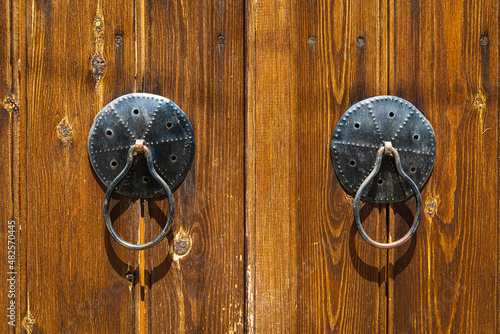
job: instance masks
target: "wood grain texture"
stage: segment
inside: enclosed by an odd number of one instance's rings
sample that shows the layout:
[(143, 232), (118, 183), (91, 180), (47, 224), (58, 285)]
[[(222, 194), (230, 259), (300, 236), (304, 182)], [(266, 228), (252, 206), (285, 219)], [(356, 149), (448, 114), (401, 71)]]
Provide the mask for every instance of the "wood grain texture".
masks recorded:
[[(182, 108), (192, 123), (196, 139), (195, 158), (190, 171), (183, 183), (174, 193), (176, 215), (168, 240), (144, 254), (149, 261), (146, 301), (149, 303), (147, 333), (242, 333), (244, 322), (244, 276), (244, 128), (245, 116), (244, 93), (244, 1), (226, 1), (154, 1), (146, 2), (142, 15), (139, 2), (137, 11), (142, 17), (138, 19), (138, 28), (144, 21), (144, 36), (139, 38), (144, 44), (144, 91), (166, 96)], [(164, 213), (169, 208), (164, 198), (147, 201), (146, 224), (152, 238), (159, 233), (166, 220)], [(180, 255), (174, 251), (181, 240), (188, 240), (191, 244), (188, 254)]]
[[(33, 319), (33, 333), (130, 333), (134, 331), (134, 286), (123, 277), (129, 271), (134, 272), (137, 253), (128, 251), (112, 242), (103, 222), (102, 205), (105, 189), (93, 173), (87, 155), (87, 135), (95, 116), (105, 104), (119, 95), (131, 92), (134, 86), (134, 68), (135, 50), (133, 30), (134, 12), (128, 1), (90, 2), (85, 1), (53, 2), (34, 1), (27, 6), (26, 62), (27, 88), (27, 201), (28, 205), (27, 218), (27, 304)], [(135, 240), (130, 224), (139, 222), (139, 210), (136, 201), (116, 196), (119, 204), (111, 203), (111, 216), (118, 233), (127, 240)], [(123, 35), (123, 43), (119, 46), (115, 42), (115, 34)]]
[[(351, 105), (371, 96), (384, 94), (387, 86), (386, 47), (384, 42), (387, 30), (386, 12), (387, 8), (384, 2), (374, 1), (319, 1), (315, 3), (307, 1), (297, 1), (298, 24), (296, 108), (296, 141), (297, 197), (296, 252), (298, 272), (297, 321), (298, 333), (359, 333), (384, 332), (386, 324), (386, 252), (371, 247), (359, 236), (355, 227), (352, 214), (353, 199), (348, 197), (335, 176), (330, 157), (330, 141), (335, 127), (340, 118)], [(386, 206), (366, 203), (361, 209), (363, 225), (369, 234), (378, 240), (386, 240)], [(316, 36), (316, 44), (312, 45), (309, 36)]]
[[(391, 262), (394, 269), (391, 277), (393, 333), (498, 333), (498, 202), (498, 37), (498, 23), (499, 6), (497, 1), (420, 1), (416, 2), (396, 2), (392, 4), (394, 38), (391, 50), (391, 93), (407, 99), (423, 112), (433, 126), (437, 137), (437, 160), (432, 174), (422, 193), (424, 209), (421, 226), (410, 244), (395, 251)], [(395, 239), (406, 232), (415, 212), (414, 203), (412, 198), (406, 203), (393, 206)], [(487, 41), (481, 36), (489, 36)]]
[[(499, 202), (499, 4), (492, 0), (458, 1), (265, 0), (187, 1), (181, 0), (19, 1), (0, 2), (0, 36), (4, 46), (0, 52), (0, 102), (11, 96), (18, 111), (10, 112), (10, 104), (0, 109), (0, 154), (4, 159), (4, 177), (0, 177), (0, 219), (4, 227), (11, 218), (17, 221), (17, 333), (498, 333)], [(168, 97), (181, 107), (192, 122), (196, 137), (196, 156), (191, 170), (183, 184), (174, 192), (176, 217), (168, 240), (142, 254), (126, 250), (109, 239), (101, 213), (105, 189), (96, 177), (87, 158), (87, 135), (95, 116), (110, 100), (129, 92), (148, 92)], [(335, 124), (351, 105), (365, 98), (383, 94), (398, 95), (415, 104), (428, 117), (437, 135), (438, 154), (435, 169), (423, 191), (424, 215), (416, 236), (407, 245), (389, 252), (372, 248), (359, 237), (352, 216), (352, 198), (341, 188), (331, 165), (329, 146)], [(165, 225), (168, 206), (164, 198), (142, 201), (114, 196), (111, 215), (116, 230), (124, 239), (136, 242), (154, 238)], [(415, 210), (413, 199), (396, 205), (364, 205), (360, 213), (367, 233), (380, 241), (397, 239), (407, 231)], [(7, 228), (0, 229), (0, 258), (7, 259)], [(8, 283), (2, 279), (0, 307), (6, 309)], [(2, 320), (0, 333), (15, 332)]]
[(255, 101), (247, 100), (247, 124), (251, 124), (254, 128), (247, 128), (247, 141), (251, 150), (247, 150), (247, 166), (253, 174), (246, 174), (247, 184), (254, 193), (247, 192), (247, 247), (253, 251), (248, 258), (247, 289), (251, 290), (248, 295), (249, 305), (248, 330), (254, 332), (282, 333), (296, 330), (295, 315), (296, 285), (297, 269), (293, 257), (295, 244), (293, 231), (296, 220), (296, 199), (295, 190), (296, 172), (292, 166), (295, 154), (293, 117), (295, 109), (291, 100), (294, 83), (294, 57), (292, 36), (295, 37), (291, 23), (295, 18), (291, 3), (268, 0), (257, 3), (247, 2), (247, 21), (252, 30), (247, 30), (247, 72), (251, 72), (247, 85), (247, 89)]
[(3, 278), (0, 282), (1, 295), (0, 306), (5, 313), (3, 320), (0, 324), (0, 333), (15, 333), (16, 328), (20, 328), (22, 319), (20, 315), (23, 295), (22, 290), (23, 264), (25, 260), (23, 245), (21, 242), (22, 212), (20, 205), (20, 189), (23, 175), (21, 158), (24, 151), (23, 125), (25, 120), (21, 113), (20, 93), (19, 50), (19, 23), (18, 19), (19, 11), (16, 2), (1, 2), (0, 7), (0, 38), (2, 42), (2, 48), (0, 54), (0, 139), (2, 143), (0, 150), (3, 166), (0, 181), (0, 221), (2, 227), (0, 231), (0, 255), (2, 266)]
[[(299, 1), (288, 3), (276, 1), (260, 1), (247, 3), (247, 243), (248, 248), (247, 301), (247, 331), (259, 333), (295, 333), (373, 332), (385, 331), (385, 268), (386, 253), (370, 247), (356, 235), (352, 214), (352, 198), (347, 197), (337, 181), (331, 164), (329, 146), (335, 124), (348, 107), (363, 98), (384, 93), (387, 87), (386, 47), (382, 38), (386, 32), (386, 8), (383, 3), (360, 1)], [(362, 208), (363, 222), (369, 234), (385, 241), (385, 206), (367, 205)], [(356, 43), (358, 35), (364, 39), (361, 46)]]

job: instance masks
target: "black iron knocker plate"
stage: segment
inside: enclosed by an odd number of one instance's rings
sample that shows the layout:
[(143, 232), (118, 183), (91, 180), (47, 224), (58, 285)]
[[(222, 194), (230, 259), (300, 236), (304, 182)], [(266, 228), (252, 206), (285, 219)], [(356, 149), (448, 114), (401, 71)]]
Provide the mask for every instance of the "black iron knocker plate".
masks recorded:
[[(341, 118), (333, 134), (331, 144), (331, 159), (338, 178), (343, 186), (350, 194), (354, 195), (362, 183), (367, 177), (374, 167), (378, 149), (387, 141), (392, 142), (392, 146), (399, 152), (403, 169), (419, 188), (422, 188), (432, 171), (436, 156), (436, 139), (432, 127), (422, 113), (410, 103), (404, 99), (393, 96), (377, 96), (357, 103), (347, 110)], [(404, 200), (413, 195), (413, 191), (396, 171), (394, 156), (384, 155), (379, 173), (363, 193), (361, 198), (367, 201), (379, 203), (392, 203)]]
[[(193, 129), (188, 119), (182, 110), (170, 100), (161, 96), (143, 93), (135, 93), (122, 96), (112, 101), (97, 115), (91, 128), (88, 140), (88, 149), (90, 160), (95, 172), (101, 181), (108, 187), (123, 169), (127, 161), (127, 155), (130, 148), (137, 140), (143, 139), (151, 152), (156, 170), (172, 190), (178, 187), (188, 172), (193, 161), (195, 145)], [(144, 156), (140, 154), (134, 160), (133, 164), (127, 175), (117, 186), (115, 191), (122, 195), (135, 198), (150, 198), (162, 195), (166, 192), (163, 187), (151, 176)]]

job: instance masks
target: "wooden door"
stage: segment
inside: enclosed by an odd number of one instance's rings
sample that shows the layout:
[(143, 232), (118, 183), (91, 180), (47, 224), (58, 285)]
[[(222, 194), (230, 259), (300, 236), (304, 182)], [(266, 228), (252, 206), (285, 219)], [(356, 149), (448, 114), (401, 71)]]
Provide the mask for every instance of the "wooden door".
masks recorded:
[[(0, 3), (0, 35), (3, 45), (0, 54), (0, 136), (3, 175), (0, 179), (0, 253), (5, 280), (0, 280), (0, 304), (5, 313), (0, 331), (6, 333), (498, 333), (499, 199), (499, 43), (499, 4), (495, 1), (294, 0), (224, 1), (144, 0), (87, 1), (13, 0)], [(170, 98), (184, 110), (194, 127), (197, 145), (193, 167), (174, 196), (177, 213), (168, 240), (145, 252), (129, 251), (113, 242), (105, 228), (101, 210), (105, 189), (94, 174), (87, 157), (86, 139), (95, 115), (112, 99), (131, 92), (149, 92)], [(353, 200), (340, 185), (331, 166), (329, 147), (333, 129), (343, 113), (355, 103), (368, 97), (389, 94), (403, 97), (420, 109), (433, 126), (437, 139), (437, 160), (432, 175), (423, 189), (424, 213), (417, 233), (408, 244), (390, 251), (374, 249), (361, 239), (352, 220)], [(111, 217), (118, 233), (127, 240), (138, 242), (155, 238), (165, 223), (165, 199), (135, 200), (118, 196), (112, 203)], [(365, 203), (361, 210), (364, 229), (379, 241), (392, 241), (406, 233), (416, 208), (413, 199), (395, 205)], [(14, 305), (14, 323), (8, 318)]]

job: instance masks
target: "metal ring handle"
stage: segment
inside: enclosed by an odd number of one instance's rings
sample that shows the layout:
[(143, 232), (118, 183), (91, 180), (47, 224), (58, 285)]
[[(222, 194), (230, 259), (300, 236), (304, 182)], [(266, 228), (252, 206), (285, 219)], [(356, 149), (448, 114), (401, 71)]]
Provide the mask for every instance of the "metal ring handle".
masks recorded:
[[(152, 154), (148, 147), (145, 145), (143, 140), (137, 140), (135, 144), (128, 150), (127, 162), (123, 170), (113, 181), (106, 192), (103, 207), (104, 217), (106, 225), (111, 235), (116, 242), (126, 248), (134, 250), (142, 250), (150, 248), (156, 245), (164, 239), (168, 232), (173, 221), (174, 213), (174, 202), (172, 192), (167, 184), (158, 174), (154, 168)], [(120, 238), (114, 230), (110, 221), (109, 212), (109, 203), (111, 195), (117, 185), (127, 173), (131, 167), (135, 156), (138, 153), (144, 153), (147, 161), (148, 168), (151, 174), (161, 185), (165, 189), (169, 205), (168, 219), (164, 228), (158, 237), (152, 241), (147, 243), (138, 245), (127, 242)]]
[[(361, 185), (357, 191), (354, 201), (354, 216), (356, 224), (360, 234), (366, 242), (375, 247), (385, 249), (397, 247), (408, 241), (414, 234), (421, 220), (422, 208), (422, 202), (420, 193), (418, 187), (413, 181), (403, 170), (401, 164), (400, 157), (396, 149), (392, 147), (391, 142), (384, 142), (384, 145), (377, 152), (375, 167)], [(417, 206), (417, 211), (412, 226), (405, 236), (395, 242), (387, 243), (381, 243), (374, 240), (369, 237), (363, 228), (360, 220), (359, 211), (359, 203), (363, 192), (366, 187), (372, 180), (378, 172), (381, 166), (382, 160), (382, 156), (385, 154), (389, 154), (394, 156), (397, 169), (399, 173), (410, 185), (415, 195)]]

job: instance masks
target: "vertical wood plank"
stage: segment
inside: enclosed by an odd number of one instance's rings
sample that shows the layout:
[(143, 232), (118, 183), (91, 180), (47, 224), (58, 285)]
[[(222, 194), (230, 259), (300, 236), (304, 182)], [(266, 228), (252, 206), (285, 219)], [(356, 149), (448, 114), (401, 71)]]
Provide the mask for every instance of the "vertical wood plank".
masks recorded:
[[(148, 333), (242, 333), (244, 322), (244, 186), (245, 125), (243, 44), (244, 38), (244, 1), (225, 1), (151, 1), (145, 3), (144, 54), (144, 91), (162, 95), (172, 100), (184, 110), (193, 125), (196, 141), (195, 157), (192, 168), (183, 183), (174, 193), (176, 214), (169, 240), (144, 253), (150, 260), (148, 272), (150, 295), (145, 297), (148, 304)], [(168, 206), (164, 198), (148, 201), (146, 211), (146, 228), (151, 239), (158, 234), (165, 223)]]
[(255, 177), (256, 173), (256, 116), (255, 112), (257, 103), (255, 87), (256, 81), (256, 42), (257, 38), (256, 31), (256, 22), (255, 18), (256, 6), (253, 1), (246, 1), (245, 4), (245, 108), (245, 324), (244, 329), (246, 333), (255, 333), (256, 297), (255, 293), (256, 273), (256, 250), (255, 246), (256, 234), (256, 208), (257, 194), (256, 190), (257, 186)]
[(0, 283), (1, 294), (0, 307), (6, 312), (0, 325), (0, 332), (5, 333), (11, 333), (20, 332), (22, 319), (23, 287), (22, 282), (25, 256), (23, 256), (24, 246), (21, 241), (21, 232), (23, 213), (20, 200), (23, 174), (22, 157), (24, 150), (23, 126), (26, 118), (21, 114), (21, 81), (18, 60), (20, 56), (19, 43), (19, 9), (15, 1), (0, 3), (0, 37), (3, 46), (0, 55), (0, 138), (2, 144), (0, 150), (3, 166), (0, 182), (0, 219), (2, 227), (0, 231), (0, 254), (4, 279)]
[(295, 190), (296, 172), (293, 167), (295, 155), (295, 126), (293, 117), (295, 109), (291, 100), (295, 83), (294, 44), (292, 40), (295, 36), (292, 24), (296, 24), (292, 3), (266, 0), (257, 2), (247, 2), (247, 59), (246, 70), (249, 74), (247, 78), (247, 142), (249, 146), (247, 150), (247, 229), (248, 249), (252, 249), (247, 258), (248, 266), (247, 270), (248, 308), (248, 330), (252, 332), (285, 333), (296, 329), (296, 308), (291, 306), (296, 302), (296, 268), (294, 259), (296, 243), (293, 236), (296, 212)]
[[(0, 179), (0, 219), (5, 222), (13, 218), (26, 227), (27, 258), (25, 314), (18, 314), (18, 326), (23, 315), (35, 332), (139, 332), (143, 327), (149, 332), (242, 332), (245, 320), (247, 332), (498, 332), (498, 94), (498, 4), (492, 1), (466, 2), (390, 2), (390, 16), (385, 2), (299, 0), (289, 3), (266, 0), (246, 3), (246, 19), (241, 1), (194, 4), (178, 1), (99, 2), (93, 4), (77, 1), (72, 4), (31, 1), (26, 12), (9, 1), (0, 5), (0, 35), (8, 46), (0, 56), (0, 91), (3, 102), (11, 91), (22, 114), (10, 113), (8, 103), (0, 113), (1, 155), (8, 158), (9, 177)], [(111, 242), (101, 219), (102, 189), (86, 158), (86, 138), (95, 114), (114, 97), (133, 91), (142, 91), (165, 95), (180, 105), (191, 119), (197, 136), (197, 153), (192, 172), (175, 194), (177, 215), (169, 242), (144, 253), (149, 265), (144, 292), (139, 290), (137, 255)], [(404, 247), (388, 253), (371, 248), (358, 237), (352, 221), (352, 200), (336, 182), (329, 156), (329, 140), (336, 123), (347, 107), (366, 97), (388, 93), (404, 97), (421, 109), (433, 124), (438, 138), (438, 162), (424, 193), (424, 217), (416, 238)], [(119, 197), (113, 212), (116, 229), (124, 238), (138, 241), (140, 202)], [(385, 206), (367, 205), (363, 208), (365, 229), (379, 240), (385, 239)], [(415, 208), (412, 201), (391, 206), (393, 239), (404, 235)], [(147, 202), (148, 237), (153, 237), (161, 230), (167, 205), (160, 199)], [(26, 63), (17, 49), (19, 32), (27, 28)], [(0, 231), (0, 256), (6, 258), (7, 229)], [(25, 195), (28, 204), (26, 220), (19, 202)], [(146, 318), (141, 317), (141, 297), (148, 305)], [(26, 156), (23, 151), (25, 125), (29, 144)], [(96, 31), (96, 17), (101, 17), (104, 30)], [(19, 64), (26, 64), (24, 77), (18, 78)], [(15, 18), (20, 12), (23, 22), (17, 28)], [(244, 65), (243, 39), (246, 44), (246, 73)], [(106, 68), (101, 70), (99, 55), (105, 60)]]
[[(335, 177), (330, 158), (330, 139), (337, 121), (349, 106), (364, 98), (385, 93), (387, 86), (386, 46), (383, 42), (386, 32), (387, 7), (384, 2), (338, 1), (297, 1), (289, 3), (268, 0), (247, 3), (247, 259), (247, 331), (273, 333), (304, 332), (368, 332), (385, 331), (386, 253), (368, 246), (357, 234), (352, 215), (352, 198), (347, 196)], [(385, 206), (367, 204), (362, 209), (363, 222), (369, 233), (380, 240), (386, 240)]]
[[(407, 99), (423, 112), (433, 126), (437, 137), (437, 160), (432, 174), (422, 193), (424, 210), (417, 234), (409, 244), (394, 251), (393, 266), (393, 291), (394, 333), (498, 333), (498, 307), (498, 173), (498, 25), (499, 6), (497, 1), (413, 1), (393, 3), (394, 37), (391, 58), (393, 78), (391, 93)], [(414, 199), (393, 206), (395, 238), (400, 237), (406, 232), (415, 212)]]
[[(133, 284), (124, 277), (129, 272), (134, 272), (136, 253), (128, 251), (112, 242), (103, 222), (102, 205), (105, 189), (93, 172), (87, 157), (87, 135), (95, 116), (104, 105), (119, 95), (131, 92), (134, 86), (134, 62), (135, 54), (133, 28), (134, 10), (129, 1), (67, 2), (32, 1), (27, 5), (26, 26), (27, 60), (26, 64), (27, 100), (27, 195), (28, 208), (27, 215), (27, 300), (33, 332), (130, 333), (134, 330)], [(112, 203), (111, 216), (119, 235), (128, 240), (134, 240), (129, 223), (140, 220), (137, 202), (117, 196), (117, 204)], [(122, 37), (122, 42), (114, 38), (118, 35)]]
[[(346, 332), (359, 333), (385, 331), (386, 321), (386, 252), (370, 247), (358, 234), (352, 216), (353, 199), (348, 196), (335, 177), (330, 156), (330, 140), (338, 120), (352, 104), (371, 96), (384, 94), (387, 88), (386, 46), (387, 22), (386, 18), (387, 8), (385, 2), (373, 1), (317, 1), (298, 1), (297, 76), (296, 142), (297, 148), (296, 167), (298, 171), (297, 186), (298, 215), (296, 224), (298, 281), (297, 314), (299, 331), (315, 333)], [(363, 223), (369, 234), (378, 240), (386, 240), (386, 206), (367, 203), (361, 209)]]
[(32, 324), (27, 299), (27, 206), (27, 151), (28, 147), (27, 142), (27, 93), (26, 56), (26, 45), (25, 41), (27, 28), (25, 19), (26, 15), (26, 7), (23, 0), (11, 1), (12, 25), (16, 29), (11, 34), (14, 44), (11, 63), (13, 80), (13, 92), (17, 95), (17, 99), (19, 107), (19, 123), (17, 127), (18, 134), (14, 138), (14, 142), (17, 143), (17, 149), (13, 149), (17, 157), (18, 172), (14, 174), (14, 185), (17, 179), (17, 194), (18, 202), (15, 206), (17, 220), (19, 222), (18, 226), (17, 244), (16, 249), (20, 251), (16, 255), (18, 262), (17, 270), (18, 276), (16, 285), (17, 289), (16, 294), (17, 301), (16, 328), (15, 332), (20, 333), (25, 329), (30, 329)]

